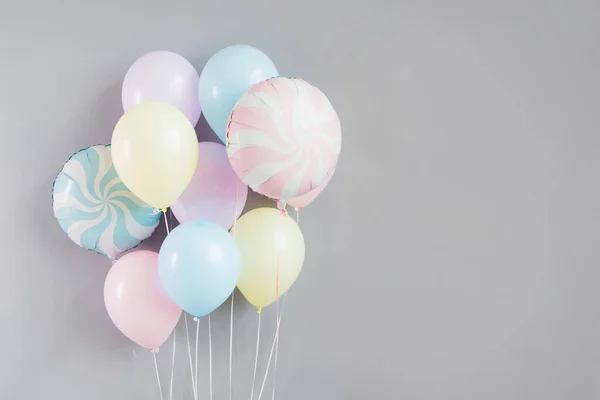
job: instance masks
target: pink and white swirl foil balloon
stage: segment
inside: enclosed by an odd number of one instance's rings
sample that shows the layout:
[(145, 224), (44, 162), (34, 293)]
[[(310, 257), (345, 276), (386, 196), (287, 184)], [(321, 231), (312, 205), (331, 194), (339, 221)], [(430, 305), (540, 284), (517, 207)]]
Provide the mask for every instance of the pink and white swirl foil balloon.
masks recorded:
[(273, 199), (279, 200), (285, 205), (289, 199), (305, 195), (325, 182), (335, 169), (341, 148), (341, 128), (338, 116), (327, 98), (320, 90), (301, 79), (278, 77), (263, 81), (255, 85), (239, 99), (230, 116), (227, 131), (227, 151), (232, 167), (243, 182), (257, 192)]

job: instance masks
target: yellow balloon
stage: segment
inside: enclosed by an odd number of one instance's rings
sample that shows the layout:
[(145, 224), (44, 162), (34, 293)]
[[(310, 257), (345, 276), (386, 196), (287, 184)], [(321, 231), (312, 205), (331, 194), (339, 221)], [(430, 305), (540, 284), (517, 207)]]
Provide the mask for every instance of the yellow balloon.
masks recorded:
[(249, 302), (259, 308), (269, 305), (277, 300), (277, 294), (283, 295), (296, 280), (302, 268), (305, 254), (304, 238), (298, 226), (291, 217), (281, 215), (280, 211), (272, 208), (259, 208), (251, 211), (242, 216), (238, 221), (235, 228), (235, 240), (239, 250), (242, 267), (237, 286)]
[(155, 102), (138, 104), (125, 113), (118, 122), (113, 132), (111, 144), (112, 159), (117, 173), (127, 187), (142, 200), (152, 206), (161, 209), (168, 207), (183, 193), (194, 174), (198, 159), (198, 142), (194, 128), (184, 114), (170, 104)]

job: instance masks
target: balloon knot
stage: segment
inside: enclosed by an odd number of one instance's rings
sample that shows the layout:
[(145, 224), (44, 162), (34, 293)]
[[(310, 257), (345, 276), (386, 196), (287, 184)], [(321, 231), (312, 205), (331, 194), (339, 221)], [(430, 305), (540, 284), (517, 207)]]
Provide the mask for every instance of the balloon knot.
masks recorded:
[(258, 307), (257, 309), (257, 313), (260, 314), (262, 311), (262, 307)]
[(288, 216), (288, 213), (286, 209), (281, 209), (280, 212), (281, 216)]
[(165, 213), (166, 213), (167, 209), (165, 206), (163, 209), (162, 207), (162, 212)]

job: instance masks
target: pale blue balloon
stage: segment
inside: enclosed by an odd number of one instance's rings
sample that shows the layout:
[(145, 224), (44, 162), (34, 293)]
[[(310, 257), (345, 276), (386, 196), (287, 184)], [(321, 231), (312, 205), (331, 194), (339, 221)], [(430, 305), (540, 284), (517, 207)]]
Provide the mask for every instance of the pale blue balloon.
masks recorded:
[(199, 84), (199, 99), (203, 115), (212, 129), (222, 141), (226, 143), (226, 127), (229, 116), (239, 98), (255, 84), (266, 79), (279, 76), (277, 69), (269, 57), (259, 50), (251, 46), (245, 45), (235, 45), (224, 48), (213, 55), (208, 61), (200, 75)]
[(198, 317), (207, 315), (224, 303), (234, 290), (239, 278), (241, 265), (238, 249), (234, 240), (227, 230), (215, 223), (207, 221), (195, 220), (182, 224), (169, 233), (161, 247), (158, 261), (159, 275), (163, 286), (173, 301), (186, 312)]

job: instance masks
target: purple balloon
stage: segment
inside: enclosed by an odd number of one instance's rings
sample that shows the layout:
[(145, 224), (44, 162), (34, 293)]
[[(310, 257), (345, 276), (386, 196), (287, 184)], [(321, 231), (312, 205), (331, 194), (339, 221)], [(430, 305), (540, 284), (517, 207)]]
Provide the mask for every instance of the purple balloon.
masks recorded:
[(200, 142), (198, 146), (198, 164), (194, 176), (185, 191), (175, 203), (171, 205), (172, 212), (181, 224), (191, 220), (204, 220), (211, 221), (220, 225), (228, 230), (240, 215), (246, 203), (248, 190), (246, 185), (240, 180), (230, 165), (225, 146), (210, 142)]
[(165, 102), (175, 107), (184, 113), (193, 125), (195, 126), (199, 119), (201, 111), (199, 100), (199, 76), (195, 68), (183, 57), (175, 53), (167, 51), (156, 51), (148, 53), (136, 60), (126, 73), (122, 88), (122, 103), (125, 112), (137, 104), (148, 102)]

